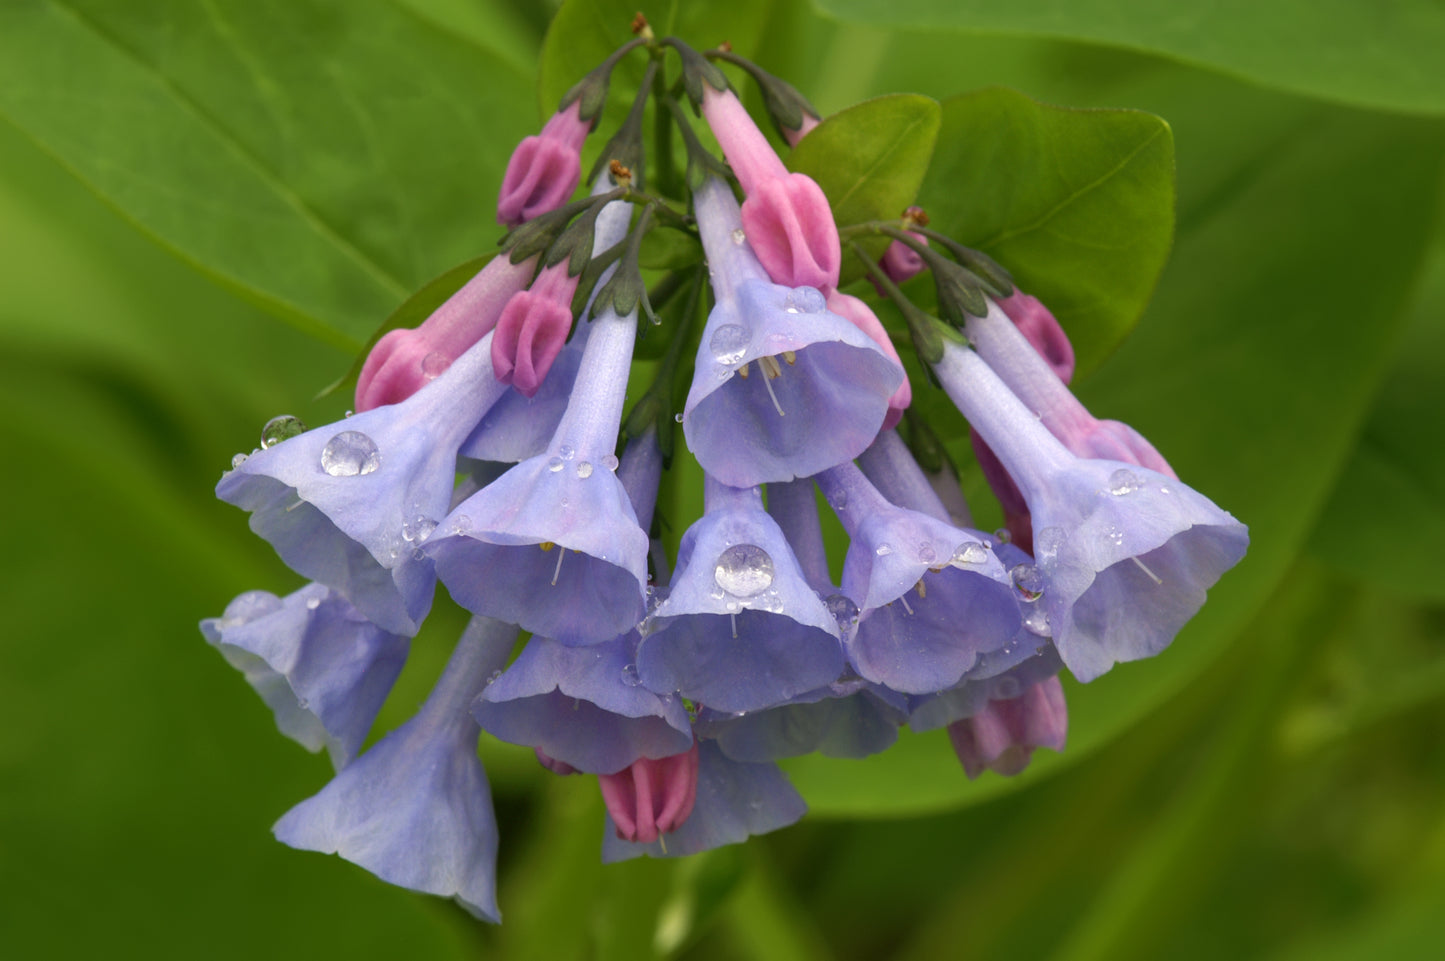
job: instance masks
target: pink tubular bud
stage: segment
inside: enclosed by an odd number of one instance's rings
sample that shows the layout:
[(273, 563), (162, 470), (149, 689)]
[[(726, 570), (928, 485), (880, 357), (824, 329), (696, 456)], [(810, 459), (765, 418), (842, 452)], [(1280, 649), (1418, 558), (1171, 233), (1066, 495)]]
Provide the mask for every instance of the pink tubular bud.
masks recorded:
[(570, 198), (580, 182), (580, 150), (592, 124), (580, 119), (580, 99), (555, 114), (547, 123), (540, 134), (525, 138), (512, 154), (504, 176), (498, 202), (497, 221), (506, 226), (515, 226), (541, 214), (558, 208)]
[(512, 265), (506, 255), (497, 256), (416, 328), (391, 330), (375, 344), (366, 359), (358, 379), (354, 407), (357, 413), (404, 400), (447, 369), (453, 361), (493, 329), (511, 297), (526, 286), (536, 267), (536, 257)]
[(704, 83), (704, 93), (701, 111), (745, 193), (750, 197), (765, 182), (788, 176), (787, 169), (734, 93), (730, 91), (718, 91)]
[(1056, 751), (1063, 751), (1067, 730), (1067, 710), (1060, 680), (1055, 676), (1029, 686), (1020, 696), (1011, 699), (990, 701), (974, 715), (949, 725), (948, 730), (953, 747), (969, 779), (975, 779), (987, 769), (1008, 776), (1019, 775), (1028, 765), (1035, 747), (1047, 747)]
[(699, 763), (698, 745), (695, 741), (687, 752), (657, 760), (642, 758), (616, 774), (598, 776), (599, 786), (606, 806), (616, 828), (617, 836), (625, 841), (650, 843), (680, 827), (691, 814), (696, 799)]
[(567, 264), (564, 262), (544, 269), (530, 290), (518, 292), (509, 300), (498, 322), (491, 348), (494, 375), (499, 382), (510, 384), (527, 398), (535, 395), (565, 343), (572, 324), (571, 300), (581, 278), (567, 276)]
[[(924, 270), (926, 265), (921, 255), (908, 245), (895, 239), (889, 245), (880, 261), (880, 265), (887, 276), (897, 284), (902, 284)], [(913, 237), (927, 244), (927, 238), (919, 234), (910, 232)]]
[(533, 748), (539, 764), (556, 775), (564, 776), (578, 773), (577, 769), (565, 762), (553, 758), (546, 754), (539, 748)]
[[(886, 330), (871, 308), (859, 298), (832, 290), (827, 294), (826, 303), (830, 311), (848, 320), (869, 337), (901, 368), (901, 360)], [(881, 430), (885, 431), (896, 427), (912, 400), (911, 387), (905, 372), (902, 383), (890, 398), (887, 412)]]
[(794, 173), (762, 182), (755, 190), (749, 190), (741, 209), (744, 233), (759, 261), (775, 283), (791, 286), (810, 286), (826, 291), (836, 287), (840, 278), (841, 248), (838, 232), (826, 197), (815, 181), (803, 174)]
[(1070, 382), (1075, 369), (1075, 355), (1068, 337), (1050, 311), (1037, 298), (1017, 290), (1012, 296), (997, 301), (998, 305), (1036, 350), (1047, 362), (1056, 375), (1066, 384)]

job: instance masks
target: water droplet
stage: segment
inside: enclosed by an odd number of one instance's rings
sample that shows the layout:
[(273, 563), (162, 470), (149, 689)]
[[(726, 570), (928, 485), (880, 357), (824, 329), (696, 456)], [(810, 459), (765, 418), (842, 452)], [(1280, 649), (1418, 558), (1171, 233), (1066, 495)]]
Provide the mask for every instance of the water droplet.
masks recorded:
[(590, 477), (594, 469), (590, 461), (583, 460), (577, 463), (576, 473), (579, 478), (584, 479)]
[(1172, 493), (1171, 488), (1167, 486), (1161, 486), (1159, 489), (1161, 494), (1168, 494)]
[(548, 461), (548, 467), (549, 471), (555, 473), (561, 471), (564, 465), (563, 461), (560, 457), (554, 456)]
[(1031, 564), (1021, 563), (1011, 568), (1010, 575), (1020, 599), (1029, 603), (1037, 601), (1043, 595), (1045, 584), (1044, 574)]
[(308, 610), (315, 610), (320, 606), (321, 600), (317, 596), (307, 599), (306, 606)]
[(231, 460), (231, 467), (233, 470), (242, 466), (247, 459), (248, 455), (244, 453), (236, 453)]
[(960, 545), (954, 552), (950, 562), (955, 565), (978, 565), (985, 564), (988, 560), (990, 555), (987, 549), (977, 542), (968, 542)]
[(747, 328), (736, 324), (723, 324), (715, 329), (709, 340), (709, 348), (714, 358), (720, 364), (732, 366), (742, 360), (746, 354), (746, 349), (751, 339), (751, 335)]
[(1108, 489), (1110, 494), (1117, 496), (1126, 495), (1140, 489), (1144, 484), (1141, 478), (1130, 470), (1121, 468), (1115, 471), (1110, 475)]
[(993, 536), (999, 543), (1006, 544), (1011, 543), (1012, 539), (1012, 533), (1006, 528), (999, 528), (993, 532)]
[(1051, 526), (1038, 531), (1035, 536), (1035, 546), (1037, 558), (1041, 560), (1054, 557), (1067, 539), (1067, 534), (1064, 529), (1056, 526)]
[(402, 532), (402, 538), (408, 542), (419, 543), (427, 539), (434, 531), (437, 526), (437, 522), (423, 515), (419, 515), (414, 520), (403, 525)]
[(1026, 609), (1023, 619), (1023, 625), (1025, 629), (1036, 636), (1045, 637), (1051, 636), (1051, 628), (1047, 612), (1043, 605), (1035, 605)]
[(991, 700), (1009, 700), (1019, 697), (1023, 691), (1019, 679), (1006, 674), (997, 678), (994, 683)]
[(558, 453), (562, 460), (572, 460), (575, 456), (575, 450), (571, 445), (564, 444), (558, 448)]
[(714, 573), (716, 584), (732, 595), (745, 598), (753, 596), (771, 587), (774, 577), (774, 565), (771, 556), (763, 549), (751, 544), (739, 544), (728, 548), (719, 556)]
[(468, 514), (462, 514), (457, 516), (454, 522), (454, 527), (457, 532), (465, 532), (470, 530), (472, 526), (472, 521)]
[(424, 356), (420, 363), (420, 368), (423, 375), (429, 382), (443, 373), (451, 366), (452, 360), (441, 352), (431, 352)]
[(290, 415), (281, 415), (271, 419), (263, 426), (260, 437), (260, 444), (262, 449), (267, 449), (288, 439), (306, 432), (308, 428), (300, 419)]
[(326, 473), (332, 476), (354, 476), (372, 473), (380, 467), (381, 455), (374, 441), (364, 433), (349, 430), (338, 433), (329, 440), (321, 452), (321, 466)]
[(638, 668), (635, 663), (627, 663), (621, 670), (620, 674), (622, 683), (629, 687), (635, 687), (639, 686), (641, 682)]
[(615, 455), (610, 453), (602, 457), (601, 462), (603, 467), (609, 471), (615, 472), (619, 466), (619, 460)]
[(840, 629), (846, 631), (856, 623), (859, 613), (857, 605), (846, 596), (841, 594), (834, 594), (825, 599), (825, 605), (838, 624)]
[(354, 415), (354, 411), (350, 410), (346, 410), (344, 413), (344, 418), (349, 418)]
[(787, 298), (787, 304), (791, 312), (818, 313), (826, 310), (826, 301), (822, 293), (816, 288), (804, 286), (793, 288)]
[(882, 557), (891, 555), (893, 552), (893, 548), (889, 545), (885, 543), (878, 546), (875, 551), (875, 555)]
[(746, 240), (746, 234), (742, 228), (737, 228), (732, 231), (731, 236), (732, 242), (737, 245), (743, 244)]
[(835, 490), (828, 498), (829, 502), (835, 509), (840, 510), (846, 509), (848, 502), (848, 494), (846, 490)]
[(674, 415), (674, 421), (677, 423), (683, 423), (684, 418), (683, 414), (679, 412)]
[(485, 684), (490, 685), (500, 677), (502, 672), (499, 670), (493, 670), (489, 675)]
[(1104, 531), (1110, 542), (1116, 546), (1122, 546), (1125, 537), (1124, 532), (1119, 528), (1115, 527), (1111, 527)]
[(935, 562), (937, 558), (937, 554), (934, 548), (931, 544), (925, 542), (918, 546), (917, 555), (919, 562), (926, 564), (931, 564)]

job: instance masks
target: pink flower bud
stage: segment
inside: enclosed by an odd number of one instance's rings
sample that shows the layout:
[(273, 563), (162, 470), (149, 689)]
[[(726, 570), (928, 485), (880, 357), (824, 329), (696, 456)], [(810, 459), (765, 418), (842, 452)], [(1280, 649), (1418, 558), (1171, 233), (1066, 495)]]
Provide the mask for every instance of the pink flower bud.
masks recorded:
[(975, 779), (987, 769), (1008, 776), (1019, 774), (1027, 767), (1035, 747), (1047, 747), (1057, 751), (1063, 751), (1067, 730), (1067, 710), (1060, 680), (1055, 676), (1029, 686), (1020, 696), (1011, 699), (990, 701), (974, 715), (948, 726), (949, 737), (968, 778)]
[[(828, 293), (826, 301), (829, 310), (853, 323), (857, 328), (868, 336), (896, 363), (902, 367), (899, 355), (882, 323), (863, 300), (834, 290)], [(886, 431), (896, 427), (911, 402), (912, 397), (910, 384), (905, 372), (902, 383), (889, 399), (888, 410), (881, 430)]]
[(1035, 349), (1047, 362), (1056, 375), (1066, 384), (1070, 382), (1075, 368), (1075, 355), (1068, 337), (1050, 311), (1037, 298), (1017, 290), (1011, 297), (996, 301), (999, 306)]
[(775, 283), (791, 286), (808, 286), (827, 290), (838, 286), (841, 265), (841, 246), (835, 223), (826, 197), (815, 181), (803, 174), (795, 173), (764, 181), (748, 193), (741, 210), (744, 233), (759, 261)]
[[(908, 245), (895, 239), (889, 245), (880, 261), (880, 265), (887, 276), (897, 284), (902, 284), (924, 270), (926, 265), (921, 255)], [(913, 237), (927, 244), (927, 238), (919, 234), (910, 232)]]
[(692, 812), (697, 793), (699, 762), (698, 746), (695, 740), (690, 750), (680, 754), (655, 760), (643, 757), (616, 774), (598, 776), (599, 786), (607, 809), (615, 825), (617, 836), (622, 840), (643, 843), (655, 842), (660, 835), (674, 831), (684, 823)]
[(570, 198), (580, 181), (580, 150), (592, 124), (579, 118), (581, 104), (579, 99), (555, 114), (547, 123), (540, 134), (525, 138), (513, 153), (504, 176), (498, 203), (497, 222), (507, 226), (515, 226), (541, 214), (558, 208)]
[(444, 371), (469, 348), (492, 330), (510, 298), (525, 287), (536, 266), (536, 257), (514, 265), (506, 255), (497, 256), (426, 319), (418, 328), (391, 330), (375, 344), (365, 360), (356, 388), (355, 411), (360, 412), (405, 400)]
[(564, 262), (544, 269), (531, 289), (514, 295), (503, 310), (491, 346), (494, 375), (499, 382), (510, 384), (527, 398), (534, 396), (566, 341), (572, 322), (571, 300), (581, 277), (567, 277), (567, 264)]

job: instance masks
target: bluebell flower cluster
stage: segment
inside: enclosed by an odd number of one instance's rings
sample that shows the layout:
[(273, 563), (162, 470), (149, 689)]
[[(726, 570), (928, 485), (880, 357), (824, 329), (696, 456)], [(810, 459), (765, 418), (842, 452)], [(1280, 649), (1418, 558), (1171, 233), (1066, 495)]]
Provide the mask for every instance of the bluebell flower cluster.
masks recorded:
[[(927, 231), (921, 210), (880, 227), (899, 247), (878, 263), (843, 242), (818, 185), (785, 169), (712, 60), (643, 26), (643, 35), (585, 77), (541, 133), (519, 146), (502, 188), (497, 217), (511, 228), (500, 254), (417, 329), (387, 332), (363, 365), (354, 415), (311, 431), (287, 417), (268, 424), (261, 448), (236, 458), (216, 489), (308, 584), (285, 598), (252, 590), (201, 630), (261, 695), (285, 735), (333, 758), (335, 778), (276, 822), (275, 837), (292, 847), (338, 854), (394, 884), (452, 898), (477, 917), (497, 922), (495, 865), (499, 839), (477, 737), (526, 746), (555, 774), (595, 776), (607, 811), (602, 858), (687, 855), (793, 824), (806, 809), (776, 761), (809, 753), (859, 759), (889, 749), (903, 729), (947, 729), (966, 776), (1023, 771), (1035, 747), (1063, 750), (1067, 722), (1061, 671), (1082, 681), (1166, 647), (1248, 545), (1244, 525), (1181, 482), (1149, 443), (1124, 425), (1092, 418), (1055, 369), (1062, 328), (988, 259)], [(975, 531), (949, 464), (921, 462), (896, 429), (913, 394), (888, 333), (864, 301), (838, 291), (841, 257), (850, 249), (908, 318), (915, 350), (971, 425), (1009, 515), (1010, 531)], [(430, 697), (409, 722), (364, 747), (440, 584), (473, 617)], [(650, 61), (630, 118), (605, 147), (588, 196), (575, 201), (583, 142), (600, 118), (613, 63), (637, 49)], [(663, 474), (676, 456), (693, 456), (704, 475), (700, 518), (668, 518), (681, 543), (667, 551), (656, 510)], [(690, 159), (685, 175), (665, 163), (645, 181), (640, 116), (649, 97), (675, 117)], [(705, 261), (643, 282), (640, 240), (657, 223), (695, 235)], [(791, 88), (746, 63), (790, 144), (818, 125), (818, 114)], [(676, 57), (687, 93), (712, 129), (727, 163), (703, 150), (680, 106), (652, 79)], [(926, 316), (904, 299), (894, 281), (924, 268), (935, 271), (944, 319)], [(665, 343), (651, 384), (626, 405), (639, 337)], [(850, 542), (836, 583), (824, 548), (818, 491)]]

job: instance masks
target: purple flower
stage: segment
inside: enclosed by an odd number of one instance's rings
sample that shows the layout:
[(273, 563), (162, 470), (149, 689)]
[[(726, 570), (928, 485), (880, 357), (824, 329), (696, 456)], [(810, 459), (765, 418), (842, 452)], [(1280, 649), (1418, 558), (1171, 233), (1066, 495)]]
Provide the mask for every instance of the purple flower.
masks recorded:
[(615, 823), (609, 814), (603, 840), (602, 859), (609, 863), (641, 856), (683, 856), (746, 840), (750, 836), (767, 833), (796, 822), (806, 811), (806, 805), (776, 765), (743, 763), (729, 760), (713, 742), (705, 741), (698, 744), (698, 770), (693, 809), (686, 821), (665, 838), (647, 843), (628, 842), (618, 836)]
[(456, 507), (423, 548), (455, 599), (473, 612), (520, 624), (523, 629), (567, 642), (584, 643), (608, 640), (628, 631), (644, 613), (648, 542), (622, 484), (613, 473), (618, 463), (614, 453), (636, 330), (635, 314), (621, 318), (609, 309), (594, 321), (572, 396), (546, 451), (516, 465), (503, 476)]
[(358, 752), (407, 658), (408, 639), (385, 631), (368, 621), (340, 595), (314, 582), (283, 599), (262, 590), (241, 594), (228, 605), (222, 617), (202, 620), (201, 632), (248, 681), (274, 713), (279, 730), (313, 752), (326, 747), (338, 771)]
[(416, 551), (450, 507), (459, 445), (506, 388), (492, 377), (489, 336), (478, 342), (440, 376), (402, 402), (370, 410), (286, 440), (255, 453), (219, 480), (217, 497), (251, 512), (250, 527), (271, 544), (292, 569), (341, 593), (366, 617), (391, 633), (414, 635), (429, 609), (436, 582), (431, 562)]
[(475, 917), (494, 922), (500, 921), (495, 899), (496, 826), (487, 780), (476, 751), (479, 730), (467, 707), (489, 676), (506, 662), (518, 629), (487, 618), (474, 618), (460, 640), (432, 694), (414, 717), (341, 771), (321, 792), (290, 810), (273, 828), (277, 839), (294, 848), (337, 854), (391, 883), (426, 893), (452, 897)]
[(771, 283), (745, 241), (738, 207), (727, 185), (710, 178), (695, 195), (697, 217), (717, 299), (702, 336), (683, 421), (687, 444), (707, 472), (727, 484), (741, 487), (808, 476), (856, 456), (870, 443), (884, 421), (890, 398), (902, 381), (902, 370), (853, 324), (827, 310), (824, 295), (813, 287), (790, 288)]
[(1033, 519), (1037, 567), (1042, 574), (1043, 604), (1057, 651), (1077, 678), (1087, 682), (1119, 662), (1151, 656), (1164, 648), (1204, 602), (1206, 590), (1244, 556), (1248, 542), (1247, 529), (1226, 512), (1175, 479), (1137, 465), (1111, 460), (1084, 460), (1071, 454), (973, 351), (948, 340), (936, 372), (946, 391), (995, 453), (1019, 487)]
[(928, 515), (891, 505), (851, 463), (820, 474), (818, 481), (852, 539), (844, 562), (843, 591), (861, 612), (856, 630), (847, 638), (850, 661), (861, 676), (899, 692), (922, 694), (954, 685), (983, 653), (1004, 647), (1020, 630), (1020, 614), (1009, 578), (999, 561), (979, 537)]
[(1064, 750), (1067, 731), (1067, 710), (1061, 683), (1056, 675), (1026, 687), (1021, 694), (1008, 698), (990, 700), (970, 717), (953, 723), (948, 728), (950, 740), (968, 778), (975, 779), (987, 769), (1008, 776), (1019, 775), (1028, 765), (1035, 747), (1047, 747), (1057, 752)]
[[(1056, 676), (1064, 666), (1053, 646), (1047, 639), (1034, 638), (1033, 642), (1010, 651), (1010, 655), (995, 664), (980, 665), (977, 674), (943, 692), (911, 698), (908, 724), (913, 731), (922, 732), (950, 726), (983, 710), (990, 701), (1018, 698), (1027, 688)], [(1002, 664), (1006, 669), (994, 670)]]
[(836, 680), (844, 664), (833, 615), (809, 586), (777, 523), (763, 510), (759, 490), (731, 488), (708, 475), (704, 488), (706, 513), (684, 534), (669, 594), (650, 615), (638, 653), (638, 670), (644, 684), (661, 693), (675, 691), (715, 709), (736, 712), (765, 708)]

